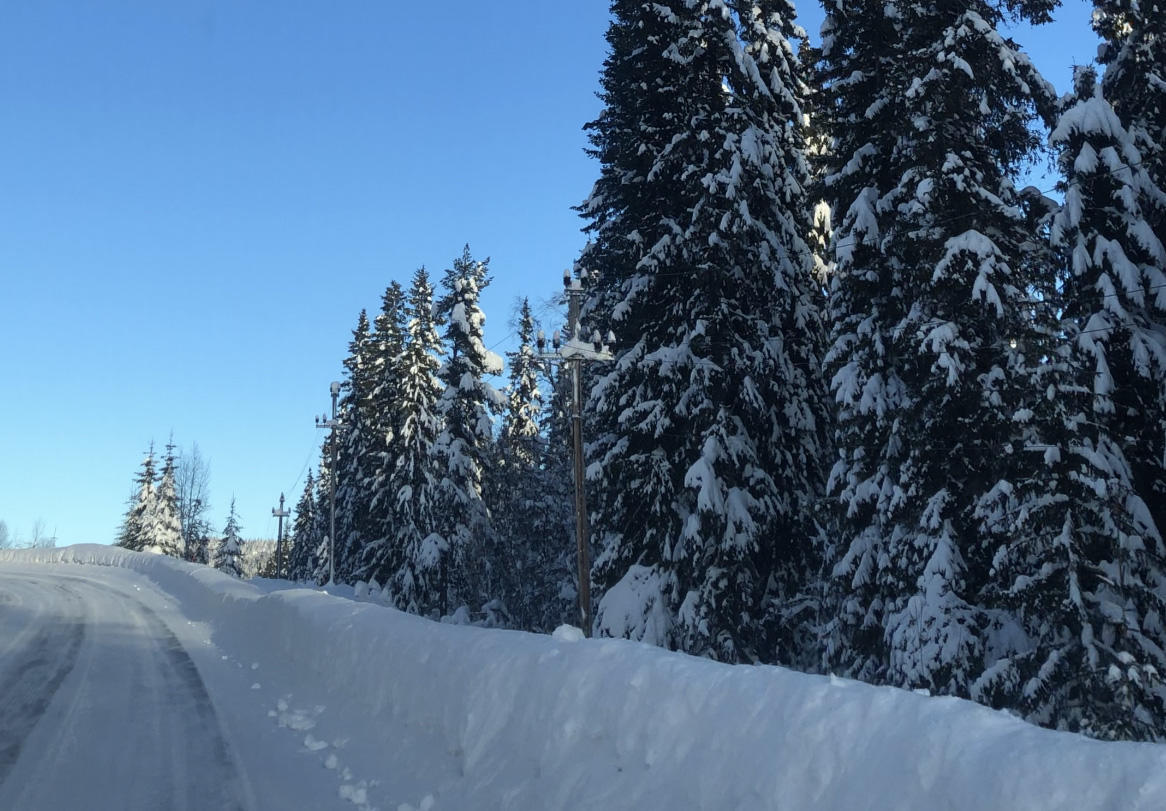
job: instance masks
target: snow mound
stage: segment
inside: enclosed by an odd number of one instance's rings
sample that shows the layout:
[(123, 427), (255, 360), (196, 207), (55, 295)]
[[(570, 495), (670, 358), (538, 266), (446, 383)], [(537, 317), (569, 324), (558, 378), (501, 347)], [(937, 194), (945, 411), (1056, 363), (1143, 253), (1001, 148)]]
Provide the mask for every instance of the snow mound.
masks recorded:
[(1166, 745), (1100, 742), (1038, 728), (972, 703), (768, 667), (728, 666), (621, 640), (587, 640), (568, 626), (546, 636), (435, 623), (375, 604), (355, 602), (307, 588), (265, 592), (204, 567), (108, 547), (85, 547), (0, 553), (0, 561), (94, 564), (124, 567), (142, 572), (179, 601), (190, 617), (208, 622), (240, 646), (260, 637), (277, 646), (281, 667), (309, 674), (339, 699), (358, 705), (368, 724), (396, 743), (392, 751), (433, 752), (434, 758), (408, 764), (421, 782), (431, 779), (437, 808), (481, 807), (521, 809), (593, 808), (904, 809), (1099, 809), (1166, 809)]

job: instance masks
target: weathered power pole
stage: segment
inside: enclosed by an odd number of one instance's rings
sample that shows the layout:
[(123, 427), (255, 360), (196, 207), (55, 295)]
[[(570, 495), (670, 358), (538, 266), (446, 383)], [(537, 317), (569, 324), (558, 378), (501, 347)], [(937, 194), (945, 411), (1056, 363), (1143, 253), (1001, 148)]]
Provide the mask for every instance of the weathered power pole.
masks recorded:
[(581, 270), (579, 279), (573, 279), (568, 269), (562, 278), (568, 302), (568, 340), (562, 343), (556, 330), (553, 340), (554, 353), (545, 353), (545, 337), (540, 333), (538, 339), (540, 359), (567, 364), (571, 372), (571, 425), (575, 498), (576, 534), (580, 623), (586, 636), (590, 636), (592, 632), (590, 585), (590, 533), (585, 494), (585, 470), (583, 449), (582, 386), (582, 367), (584, 363), (609, 361), (613, 359), (609, 344), (614, 343), (614, 337), (609, 331), (607, 343), (603, 343), (596, 332), (589, 343), (581, 340), (580, 311), (585, 293), (582, 286), (588, 275), (586, 270)]
[(285, 498), (283, 493), (280, 494), (279, 505), (278, 509), (272, 508), (272, 515), (278, 518), (277, 542), (276, 555), (276, 579), (282, 578), (282, 553), (283, 531), (283, 519), (291, 514), (284, 508), (285, 502)]
[(330, 498), (330, 530), (328, 538), (329, 544), (329, 574), (328, 585), (335, 585), (334, 577), (335, 571), (335, 500), (337, 469), (337, 433), (336, 428), (341, 424), (337, 419), (337, 403), (340, 390), (340, 382), (333, 381), (330, 385), (331, 401), (332, 407), (330, 420), (323, 415), (316, 418), (316, 427), (331, 429), (329, 439), (331, 462), (331, 469), (329, 478)]

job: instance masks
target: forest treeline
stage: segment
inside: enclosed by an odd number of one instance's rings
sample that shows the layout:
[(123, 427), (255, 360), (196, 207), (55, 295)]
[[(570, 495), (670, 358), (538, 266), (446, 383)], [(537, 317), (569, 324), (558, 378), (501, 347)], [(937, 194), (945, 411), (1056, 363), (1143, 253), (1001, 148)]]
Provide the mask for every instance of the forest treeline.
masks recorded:
[[(1166, 566), (1166, 148), (1166, 11), (1151, 1), (1095, 0), (1094, 25), (1103, 42), (1097, 65), (1078, 67), (1071, 92), (1060, 98), (1002, 26), (1008, 16), (1040, 25), (1056, 10), (1051, 0), (919, 4), (888, 0), (827, 5), (820, 48), (809, 45), (783, 0), (614, 0), (601, 81), (602, 113), (586, 126), (600, 178), (579, 208), (589, 239), (574, 268), (586, 292), (582, 334), (612, 334), (613, 361), (588, 368), (586, 478), (594, 543), (595, 634), (636, 639), (728, 662), (766, 662), (977, 700), (1043, 724), (1106, 738), (1160, 739), (1166, 736)], [(406, 611), (541, 631), (576, 618), (566, 390), (535, 348), (537, 327), (526, 305), (503, 390), (489, 383), (504, 365), (485, 345), (479, 296), (490, 270), (466, 249), (434, 287), (423, 269), (407, 289), (392, 282), (373, 321), (361, 314), (350, 347), (337, 423), (297, 506), (288, 565), (293, 578), (373, 582), (385, 599)], [(1055, 191), (1021, 186), (1025, 169), (1051, 153), (1060, 174)], [(335, 560), (328, 560), (330, 487), (336, 486)]]

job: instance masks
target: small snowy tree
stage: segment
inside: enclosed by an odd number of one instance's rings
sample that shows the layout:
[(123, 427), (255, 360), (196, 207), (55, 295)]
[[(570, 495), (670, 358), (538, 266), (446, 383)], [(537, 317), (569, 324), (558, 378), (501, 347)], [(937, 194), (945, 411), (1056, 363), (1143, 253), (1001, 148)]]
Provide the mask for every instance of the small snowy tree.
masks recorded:
[(155, 496), (152, 527), (146, 550), (182, 559), (185, 546), (180, 519), (179, 503), (176, 485), (176, 461), (174, 453), (174, 445), (171, 443), (166, 446), (166, 453), (162, 475)]
[(242, 577), (242, 552), (239, 521), (237, 516), (234, 497), (232, 497), (228, 518), (223, 533), (223, 537), (215, 553), (214, 562), (214, 568), (220, 571), (238, 578)]
[(333, 520), (332, 511), (332, 485), (330, 478), (333, 474), (332, 448), (333, 434), (337, 429), (329, 429), (329, 436), (324, 440), (315, 485), (313, 508), (311, 512), (313, 523), (310, 535), (313, 542), (310, 559), (312, 567), (308, 578), (319, 584), (327, 584), (331, 572), (330, 559), (334, 545), (331, 538)]
[(149, 533), (152, 525), (156, 499), (154, 456), (152, 442), (135, 481), (136, 494), (132, 500), (119, 534), (117, 545), (127, 549), (141, 551), (152, 543)]
[(305, 582), (313, 577), (315, 570), (313, 558), (318, 541), (314, 536), (315, 526), (314, 504), (315, 482), (312, 473), (309, 469), (304, 488), (295, 508), (295, 515), (290, 536), (286, 576), (290, 581)]

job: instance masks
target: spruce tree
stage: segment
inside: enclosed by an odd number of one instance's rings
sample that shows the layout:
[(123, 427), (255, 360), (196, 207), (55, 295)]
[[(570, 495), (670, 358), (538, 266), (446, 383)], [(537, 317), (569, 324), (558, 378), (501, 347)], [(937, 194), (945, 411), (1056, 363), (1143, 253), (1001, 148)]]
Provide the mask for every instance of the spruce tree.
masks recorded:
[(372, 391), (370, 401), (372, 428), (363, 468), (364, 490), (368, 499), (368, 519), (360, 558), (353, 576), (363, 580), (371, 579), (374, 569), (383, 577), (394, 568), (384, 557), (390, 551), (384, 548), (392, 531), (394, 505), (384, 486), (394, 465), (400, 438), (401, 415), (400, 406), (402, 368), (406, 330), (406, 299), (400, 284), (394, 281), (387, 287), (382, 299), (382, 307), (374, 322), (370, 368)]
[(407, 338), (401, 360), (397, 404), (400, 423), (392, 444), (392, 453), (382, 457), (376, 497), (390, 511), (379, 542), (366, 548), (363, 569), (386, 589), (400, 609), (428, 616), (445, 610), (443, 567), (449, 544), (438, 532), (440, 471), (434, 464), (440, 423), (436, 408), (442, 390), (436, 375), (440, 367), (441, 343), (434, 323), (433, 294), (426, 271), (422, 268), (413, 277), (407, 303)]
[[(1098, 58), (1105, 67), (1103, 90), (1140, 161), (1135, 166), (1128, 163), (1132, 153), (1122, 154), (1112, 169), (1119, 172), (1127, 165), (1145, 179), (1130, 192), (1136, 195), (1139, 217), (1150, 228), (1159, 244), (1166, 244), (1166, 202), (1161, 193), (1166, 191), (1166, 3), (1161, 0), (1095, 0), (1093, 18), (1095, 31), (1103, 39)], [(1135, 489), (1149, 506), (1159, 533), (1166, 534), (1166, 430), (1156, 430), (1145, 436), (1143, 432), (1126, 432), (1121, 444), (1132, 469)], [(1166, 419), (1166, 379), (1160, 358), (1156, 358), (1151, 376), (1157, 383), (1157, 405), (1152, 407), (1145, 385), (1138, 387), (1134, 403), (1125, 403), (1119, 394), (1114, 400), (1115, 410), (1125, 410), (1135, 425), (1142, 416), (1152, 425)], [(1158, 258), (1144, 291), (1135, 303), (1139, 318), (1153, 322), (1160, 334), (1166, 331), (1166, 263)]]
[(512, 357), (510, 366), (509, 385), (505, 393), (506, 407), (498, 442), (504, 446), (506, 455), (527, 466), (533, 466), (539, 457), (540, 423), (542, 408), (542, 393), (539, 387), (539, 371), (541, 364), (535, 354), (535, 325), (528, 298), (524, 298), (520, 307), (518, 329), (519, 349)]
[(156, 491), (152, 523), (153, 527), (148, 547), (149, 551), (182, 559), (185, 545), (180, 521), (178, 498), (175, 479), (175, 466), (174, 445), (171, 443), (166, 446), (166, 453), (162, 475)]
[(240, 533), (240, 528), (236, 511), (235, 500), (232, 496), (228, 518), (223, 533), (223, 537), (215, 553), (214, 560), (214, 568), (220, 571), (238, 578), (242, 578), (242, 551)]
[(315, 570), (313, 557), (318, 541), (314, 536), (315, 526), (314, 504), (315, 482), (312, 473), (309, 469), (304, 488), (295, 508), (295, 517), (292, 525), (287, 564), (287, 579), (297, 582), (304, 582), (312, 578)]
[[(562, 588), (557, 563), (567, 547), (560, 527), (548, 527), (548, 518), (563, 511), (561, 506), (548, 502), (545, 439), (542, 434), (543, 398), (539, 383), (542, 362), (536, 356), (535, 333), (536, 327), (528, 299), (523, 299), (518, 316), (519, 349), (510, 356), (509, 384), (504, 392), (507, 404), (489, 475), (486, 480), (486, 498), (491, 507), (498, 556), (493, 562), (497, 567), (500, 598), (514, 627), (530, 630), (552, 630), (569, 616), (559, 606)], [(569, 471), (559, 471), (569, 477)]]
[(376, 383), (376, 351), (366, 312), (361, 310), (349, 347), (349, 353), (343, 363), (346, 372), (337, 414), (340, 425), (336, 430), (338, 439), (336, 497), (336, 577), (339, 582), (351, 582), (359, 565), (363, 543), (368, 540), (372, 522), (370, 511), (371, 495), (368, 490), (371, 477), (371, 466), (377, 443), (375, 435), (377, 420), (374, 407), (373, 394)]
[(191, 561), (205, 565), (210, 565), (210, 526), (206, 521), (200, 520), (190, 537), (191, 543), (188, 554)]
[[(1098, 60), (1106, 67), (1103, 81), (1105, 94), (1141, 156), (1142, 165), (1151, 182), (1160, 189), (1166, 189), (1166, 8), (1160, 0), (1094, 0), (1093, 28), (1102, 39)], [(1166, 242), (1166, 210), (1159, 207), (1146, 212), (1160, 242)]]
[(806, 517), (818, 496), (825, 412), (818, 373), (822, 339), (805, 236), (809, 230), (799, 82), (790, 41), (797, 31), (787, 2), (615, 2), (607, 37), (610, 49), (601, 80), (604, 110), (587, 128), (601, 169), (595, 188), (581, 209), (592, 239), (580, 260), (590, 289), (585, 328), (615, 332), (616, 361), (595, 375), (588, 404), (596, 413), (589, 455), (598, 556), (594, 576), (603, 592), (595, 625), (599, 634), (631, 637), (732, 662), (774, 657), (776, 642), (763, 626), (768, 604), (787, 600), (811, 554)]
[(1153, 385), (1147, 385), (1154, 359), (1166, 357), (1161, 334), (1146, 317), (1147, 289), (1166, 255), (1145, 220), (1140, 202), (1155, 196), (1133, 139), (1099, 90), (1093, 69), (1077, 70), (1075, 94), (1051, 136), (1065, 174), (1064, 203), (1053, 219), (1051, 241), (1069, 270), (1061, 289), (1060, 347), (1044, 353), (1040, 364), (1046, 396), (1037, 399), (1026, 422), (1033, 426), (1025, 445), (1043, 453), (1044, 465), (1016, 484), (1016, 517), (993, 559), (998, 601), (1020, 621), (1026, 643), (997, 662), (976, 684), (977, 698), (1018, 711), (1034, 722), (1107, 738), (1160, 739), (1166, 732), (1159, 675), (1166, 671), (1162, 622), (1166, 607), (1158, 588), (1166, 579), (1163, 543), (1121, 447), (1134, 422), (1141, 435), (1151, 423), (1138, 397), (1155, 402)]
[(152, 543), (150, 531), (152, 525), (156, 499), (156, 478), (153, 454), (153, 443), (151, 443), (146, 456), (143, 460), (141, 470), (135, 480), (136, 495), (131, 502), (120, 531), (117, 545), (130, 550), (141, 551)]
[(537, 494), (533, 494), (529, 530), (532, 537), (539, 540), (536, 564), (539, 572), (536, 588), (538, 592), (532, 599), (538, 601), (542, 614), (529, 621), (528, 629), (548, 632), (565, 623), (578, 626), (580, 622), (578, 600), (578, 572), (572, 462), (572, 440), (570, 422), (570, 373), (562, 364), (544, 368), (545, 386), (551, 397), (542, 412), (541, 431), (544, 438), (539, 466), (541, 477)]
[(435, 455), (431, 463), (440, 473), (441, 506), (438, 515), (438, 532), (447, 545), (439, 567), (447, 580), (448, 600), (442, 611), (451, 611), (464, 605), (474, 611), (495, 597), (498, 574), (493, 564), (497, 540), (492, 530), (489, 512), (483, 498), (483, 479), (493, 440), (493, 416), (503, 407), (503, 399), (485, 377), (502, 373), (502, 359), (486, 348), (483, 339), (484, 316), (479, 303), (480, 292), (489, 284), (488, 261), (475, 261), (467, 245), (461, 257), (455, 260), (443, 279), (444, 294), (437, 311), (446, 321), (445, 339), (448, 355), (438, 374), (444, 390), (436, 406), (441, 428), (434, 447)]
[[(1024, 250), (1031, 236), (1014, 178), (1037, 144), (1032, 122), (1053, 110), (1053, 91), (1014, 43), (997, 32), (1003, 10), (985, 0), (957, 4), (923, 5), (882, 1), (829, 8), (824, 30), (823, 67), (827, 91), (837, 99), (830, 122), (836, 148), (825, 184), (835, 211), (840, 213), (830, 300), (833, 329), (828, 363), (838, 410), (837, 456), (829, 487), (839, 504), (839, 543), (831, 581), (836, 616), (826, 651), (828, 667), (864, 679), (966, 696), (993, 650), (992, 618), (979, 603), (988, 581), (994, 534), (1003, 532), (1003, 518), (992, 510), (997, 483), (1013, 474), (1007, 450), (1016, 430), (1011, 418), (1032, 396), (1031, 366), (1020, 356), (1032, 313)], [(1032, 22), (1047, 20), (1048, 4), (1017, 2), (1012, 10)]]
[[(337, 428), (332, 428), (323, 443), (315, 486), (312, 515), (313, 521), (311, 535), (314, 545), (311, 550), (310, 560), (312, 567), (308, 578), (319, 585), (327, 584), (331, 571), (330, 558), (335, 544), (331, 538), (332, 526), (332, 478), (334, 469), (332, 450), (333, 432)], [(336, 526), (338, 535), (340, 525), (337, 519)]]

